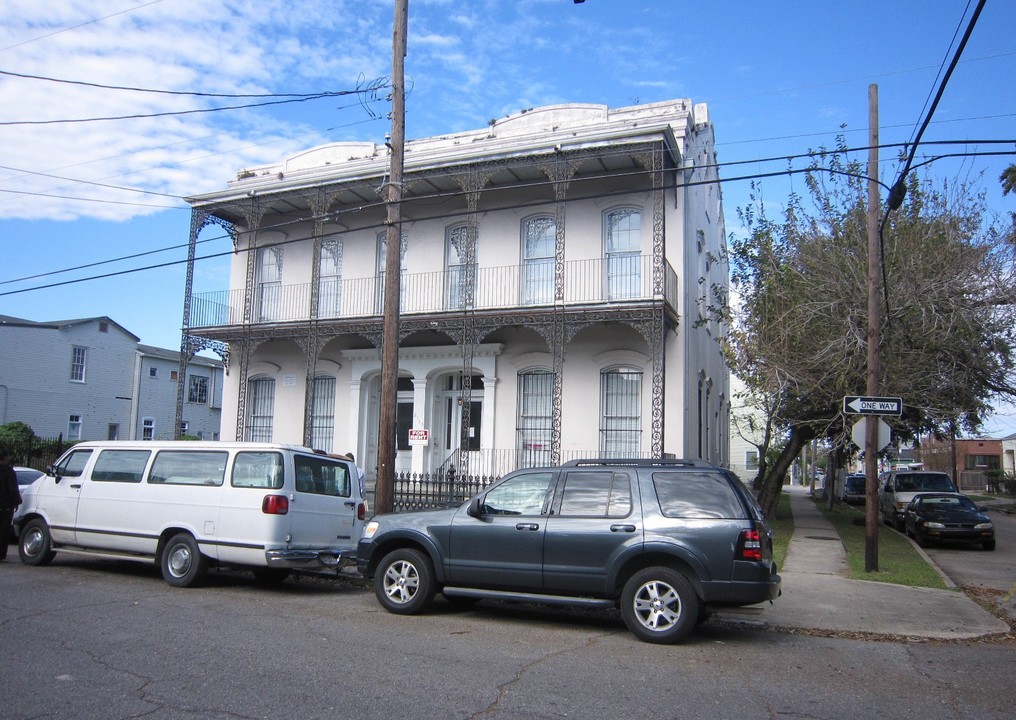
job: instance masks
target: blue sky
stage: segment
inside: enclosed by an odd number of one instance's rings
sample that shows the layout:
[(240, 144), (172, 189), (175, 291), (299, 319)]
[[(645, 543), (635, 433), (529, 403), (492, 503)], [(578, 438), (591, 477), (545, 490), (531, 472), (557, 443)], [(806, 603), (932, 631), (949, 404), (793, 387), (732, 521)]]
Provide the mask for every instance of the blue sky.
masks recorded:
[[(342, 92), (364, 87), (390, 72), (393, 5), (390, 0), (4, 0), (0, 5), (0, 172), (0, 313), (39, 321), (107, 315), (151, 345), (179, 348), (185, 269), (181, 264), (80, 282), (74, 280), (184, 260), (191, 214), (183, 196), (218, 190), (242, 168), (275, 162), (302, 149), (342, 140), (382, 141), (389, 126), (384, 91), (263, 107), (115, 120), (39, 124), (43, 121), (171, 113), (258, 102), (110, 89), (26, 77), (190, 93), (242, 94)], [(720, 170), (724, 179), (785, 169), (788, 162), (762, 162), (834, 144), (838, 133), (854, 148), (866, 145), (868, 84), (879, 84), (881, 142), (905, 142), (913, 135), (976, 0), (704, 2), (656, 0), (409, 0), (407, 139), (484, 127), (489, 120), (540, 105), (577, 102), (622, 106), (680, 97), (708, 104), (721, 163), (753, 161)], [(1016, 138), (1016, 2), (989, 0), (923, 140), (963, 140), (965, 152), (1000, 149), (975, 142)], [(1016, 196), (1003, 197), (997, 176), (1016, 156), (934, 162), (927, 171), (938, 178), (979, 177), (993, 211), (1016, 212)], [(227, 289), (227, 258), (200, 261), (196, 269), (194, 292)], [(748, 181), (723, 184), (727, 231), (738, 233), (736, 209), (748, 203)], [(763, 180), (765, 201), (777, 207), (791, 190), (804, 190), (800, 178)], [(1016, 433), (1016, 412), (1009, 407), (986, 426), (990, 433)], [(890, 183), (899, 167), (892, 152), (882, 153), (881, 178)], [(231, 245), (224, 239), (204, 244), (204, 254), (225, 253)]]

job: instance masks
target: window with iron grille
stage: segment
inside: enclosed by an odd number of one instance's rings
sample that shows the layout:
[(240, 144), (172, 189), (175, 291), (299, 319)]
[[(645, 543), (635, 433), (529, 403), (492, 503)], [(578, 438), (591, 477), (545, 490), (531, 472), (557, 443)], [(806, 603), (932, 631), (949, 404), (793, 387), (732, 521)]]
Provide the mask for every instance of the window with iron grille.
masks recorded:
[(318, 376), (314, 378), (312, 400), (311, 423), (311, 448), (331, 452), (333, 448), (336, 378), (328, 376)]
[(605, 457), (637, 457), (641, 449), (641, 421), (642, 371), (635, 368), (624, 367), (605, 370), (601, 373), (601, 411), (600, 452)]
[(275, 379), (263, 377), (252, 379), (249, 384), (248, 393), (248, 418), (246, 432), (246, 440), (256, 442), (271, 442), (273, 432)]
[(536, 369), (520, 373), (518, 377), (518, 405), (517, 430), (519, 463), (519, 467), (536, 467), (550, 464), (552, 444), (553, 392), (554, 377), (551, 371), (543, 369)]

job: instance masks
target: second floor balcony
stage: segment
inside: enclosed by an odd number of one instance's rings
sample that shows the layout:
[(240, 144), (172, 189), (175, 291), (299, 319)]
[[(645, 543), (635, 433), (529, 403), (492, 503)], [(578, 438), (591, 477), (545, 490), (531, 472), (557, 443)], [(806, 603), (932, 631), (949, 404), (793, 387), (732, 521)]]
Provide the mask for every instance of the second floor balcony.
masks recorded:
[[(400, 313), (404, 315), (458, 312), (468, 308), (479, 310), (513, 310), (556, 306), (610, 306), (660, 301), (676, 312), (678, 305), (678, 277), (668, 262), (663, 267), (663, 295), (654, 292), (653, 256), (630, 254), (597, 259), (570, 261), (561, 264), (563, 301), (556, 302), (556, 267), (553, 258), (514, 266), (475, 268), (461, 266), (438, 272), (402, 274)], [(383, 314), (384, 273), (364, 278), (321, 277), (315, 299), (312, 284), (255, 283), (248, 305), (243, 288), (195, 294), (191, 298), (187, 328), (208, 328), (307, 321), (377, 318)]]

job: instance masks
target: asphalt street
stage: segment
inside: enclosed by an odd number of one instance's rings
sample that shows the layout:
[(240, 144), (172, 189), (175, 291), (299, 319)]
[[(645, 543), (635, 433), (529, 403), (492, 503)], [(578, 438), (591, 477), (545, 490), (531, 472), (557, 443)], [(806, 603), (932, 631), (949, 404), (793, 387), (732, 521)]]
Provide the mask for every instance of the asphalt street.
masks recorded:
[(1011, 676), (1016, 664), (1013, 642), (880, 642), (764, 631), (710, 620), (678, 646), (652, 646), (633, 639), (614, 612), (578, 612), (484, 602), (465, 611), (438, 600), (432, 613), (414, 617), (393, 616), (381, 610), (371, 592), (358, 580), (290, 580), (273, 589), (257, 585), (248, 573), (213, 573), (205, 587), (183, 590), (168, 587), (150, 565), (58, 558), (47, 568), (33, 568), (10, 562), (0, 564), (0, 667), (4, 689), (0, 717), (10, 720), (36, 718), (188, 720), (275, 718), (490, 718), (495, 720), (608, 717), (724, 718), (850, 718), (890, 715), (895, 718), (1011, 718)]

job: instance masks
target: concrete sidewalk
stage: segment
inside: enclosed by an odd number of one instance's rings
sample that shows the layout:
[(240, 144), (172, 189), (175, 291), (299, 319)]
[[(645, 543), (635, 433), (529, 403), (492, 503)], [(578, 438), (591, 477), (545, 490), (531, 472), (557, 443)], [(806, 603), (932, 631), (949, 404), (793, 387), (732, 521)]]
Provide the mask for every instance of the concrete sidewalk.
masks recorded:
[(789, 490), (795, 527), (784, 566), (780, 570), (782, 581), (782, 596), (773, 603), (717, 614), (735, 620), (757, 622), (772, 628), (787, 628), (933, 639), (969, 639), (1010, 632), (1008, 624), (992, 615), (960, 591), (919, 588), (848, 578), (845, 554), (838, 534), (810, 498), (806, 487), (791, 486)]

